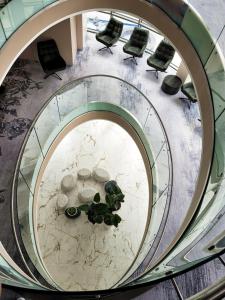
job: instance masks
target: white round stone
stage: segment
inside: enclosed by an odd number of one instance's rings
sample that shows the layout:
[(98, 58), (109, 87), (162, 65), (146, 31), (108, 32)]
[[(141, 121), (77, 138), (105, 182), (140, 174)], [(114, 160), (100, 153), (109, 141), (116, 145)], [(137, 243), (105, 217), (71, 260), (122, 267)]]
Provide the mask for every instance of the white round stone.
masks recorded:
[(61, 210), (65, 209), (68, 204), (68, 197), (64, 194), (59, 194), (57, 197), (57, 206), (59, 210)]
[(104, 169), (102, 168), (97, 168), (93, 170), (93, 176), (95, 180), (102, 183), (108, 181), (109, 181), (110, 177), (109, 173)]
[(83, 191), (78, 194), (78, 198), (81, 202), (85, 203), (93, 201), (94, 197), (97, 192), (95, 189), (89, 188), (88, 189), (84, 189)]
[(90, 170), (86, 168), (81, 168), (83, 169), (78, 170), (78, 178), (81, 179), (85, 180), (86, 179), (90, 178), (91, 174), (91, 171)]
[(75, 186), (75, 180), (73, 175), (67, 175), (64, 177), (63, 178), (61, 182), (61, 188), (63, 192), (68, 192), (72, 190)]

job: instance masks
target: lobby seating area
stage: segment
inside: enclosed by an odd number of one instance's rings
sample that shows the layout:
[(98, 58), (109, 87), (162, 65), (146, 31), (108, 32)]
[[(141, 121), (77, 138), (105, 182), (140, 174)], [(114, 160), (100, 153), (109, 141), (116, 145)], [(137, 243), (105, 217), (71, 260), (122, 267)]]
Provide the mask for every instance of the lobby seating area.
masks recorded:
[[(165, 37), (157, 46), (154, 52), (147, 59), (147, 64), (153, 69), (147, 69), (146, 72), (153, 72), (157, 80), (159, 79), (159, 72), (166, 73), (171, 63), (174, 58), (176, 51), (169, 41)], [(149, 40), (149, 35), (152, 33), (147, 30), (140, 27), (135, 26), (128, 40), (124, 45), (122, 49), (124, 53), (129, 54), (129, 57), (122, 59), (125, 61), (130, 60), (136, 65), (138, 65), (137, 58), (142, 58), (148, 44)], [(112, 55), (113, 53), (111, 49), (120, 38), (122, 34), (123, 28), (123, 22), (118, 20), (111, 16), (104, 30), (97, 32), (95, 36), (97, 41), (102, 43), (106, 46), (97, 51), (108, 50)], [(169, 75), (162, 83), (162, 91), (169, 95), (177, 94), (181, 87), (182, 93), (186, 95), (187, 99), (189, 99), (191, 104), (197, 102), (196, 95), (193, 84), (182, 84), (182, 79), (177, 76)], [(180, 97), (180, 99), (186, 99), (184, 98)]]

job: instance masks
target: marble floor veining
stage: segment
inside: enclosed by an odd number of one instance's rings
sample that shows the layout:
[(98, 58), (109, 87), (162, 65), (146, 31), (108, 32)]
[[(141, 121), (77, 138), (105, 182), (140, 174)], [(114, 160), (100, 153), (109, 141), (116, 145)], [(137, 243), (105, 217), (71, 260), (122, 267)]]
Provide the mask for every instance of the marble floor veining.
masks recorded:
[[(151, 206), (149, 195), (148, 179), (141, 153), (130, 135), (121, 127), (114, 122), (103, 120), (92, 120), (81, 124), (70, 131), (61, 141), (52, 154), (43, 173), (37, 196), (37, 207), (33, 208), (37, 211), (37, 232), (36, 239), (39, 245), (40, 254), (47, 269), (52, 278), (63, 290), (72, 291), (78, 291), (108, 289), (117, 283), (129, 269), (138, 253), (144, 237)], [(67, 193), (69, 200), (68, 207), (84, 204), (78, 200), (78, 193), (90, 187), (100, 193), (103, 203), (105, 198), (104, 184), (97, 182), (91, 178), (87, 180), (81, 180), (77, 178), (78, 170), (84, 168), (93, 170), (97, 167), (103, 168), (109, 172), (111, 179), (116, 180), (125, 196), (121, 208), (116, 212), (122, 219), (117, 228), (103, 224), (91, 224), (84, 213), (76, 219), (68, 219), (63, 212), (57, 211), (57, 195), (62, 192), (60, 186), (62, 178), (66, 175), (71, 174), (76, 178), (76, 186), (71, 192)]]

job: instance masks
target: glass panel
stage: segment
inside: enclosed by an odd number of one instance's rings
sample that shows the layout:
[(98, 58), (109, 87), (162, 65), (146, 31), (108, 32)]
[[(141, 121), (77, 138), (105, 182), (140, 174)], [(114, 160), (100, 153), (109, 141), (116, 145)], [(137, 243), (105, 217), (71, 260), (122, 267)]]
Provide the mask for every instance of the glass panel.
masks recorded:
[(138, 23), (139, 21), (140, 20), (136, 17), (132, 16), (132, 15), (120, 12), (112, 12), (113, 15), (116, 16), (126, 19), (131, 20), (135, 23)]
[(184, 16), (188, 6), (186, 4), (179, 0), (167, 1), (169, 0), (150, 0), (150, 2), (158, 6), (170, 16), (175, 23), (179, 25), (182, 23), (183, 17)]
[[(135, 279), (136, 275), (141, 275), (147, 268), (154, 254), (163, 232), (163, 229), (166, 223), (166, 218), (169, 207), (171, 191), (171, 174), (170, 157), (168, 151), (167, 153), (167, 145), (165, 144), (157, 159), (157, 161), (153, 169), (153, 174), (156, 174), (157, 178), (153, 180), (153, 204), (150, 223), (148, 229), (142, 248), (134, 264), (128, 274), (123, 279), (123, 285), (126, 280), (126, 284)], [(165, 160), (165, 156), (167, 156), (167, 160)], [(162, 150), (166, 150), (165, 152)], [(165, 174), (162, 173), (165, 172)]]
[(0, 24), (0, 49), (2, 47), (6, 40), (5, 34), (1, 23)]
[(132, 86), (125, 82), (116, 78), (105, 76), (94, 76), (89, 79), (86, 79), (87, 85), (88, 86), (87, 95), (88, 102), (97, 101), (107, 102), (115, 104), (120, 106), (124, 108), (128, 111), (134, 116), (135, 116), (143, 127), (145, 123), (150, 109), (150, 104), (142, 94)]
[(0, 11), (1, 21), (7, 38), (21, 25), (29, 18), (43, 7), (43, 3), (42, 0), (37, 1), (25, 0), (14, 0), (10, 2)]
[(197, 11), (201, 16), (203, 20), (206, 25), (208, 30), (214, 39), (216, 41), (219, 36), (221, 31), (224, 26), (224, 20), (225, 2), (220, 0), (209, 1), (203, 0), (188, 0), (188, 4), (189, 2)]
[(43, 5), (46, 6), (50, 5), (52, 3), (58, 1), (56, 0), (43, 0)]
[(10, 281), (10, 284), (14, 282), (16, 286), (20, 286), (19, 285), (33, 289), (43, 290), (41, 289), (44, 289), (37, 285), (33, 282), (25, 278), (25, 276), (24, 276), (18, 272), (6, 261), (2, 255), (0, 255), (0, 269), (2, 273), (3, 273), (10, 278), (12, 278), (12, 281)]
[(84, 14), (86, 16), (87, 20), (87, 28), (93, 30), (100, 31), (104, 30), (110, 18), (110, 15), (105, 13), (102, 13), (98, 11), (91, 11)]
[(55, 97), (45, 108), (39, 117), (35, 125), (35, 127), (39, 142), (42, 149), (43, 154), (45, 155), (47, 150), (48, 150), (49, 144), (47, 146), (46, 142), (49, 138), (53, 131), (58, 126), (60, 122), (60, 118), (58, 105), (57, 101)]
[(56, 1), (57, 0), (14, 0), (9, 2), (1, 9), (0, 14), (0, 19), (1, 23), (0, 30), (0, 47), (4, 44), (5, 40), (9, 38), (14, 31), (16, 31), (18, 27), (22, 25), (28, 19), (43, 8), (48, 5)]
[(61, 122), (68, 114), (69, 114), (75, 109), (82, 105), (87, 103), (87, 85), (84, 81), (79, 82), (78, 80), (78, 82), (67, 85), (66, 88), (67, 89), (63, 88), (62, 92), (57, 95), (56, 97), (58, 104), (60, 115)]
[(186, 13), (185, 15), (181, 26), (184, 31), (187, 35), (191, 41), (196, 50), (197, 50), (201, 60), (204, 65), (207, 61), (214, 47), (214, 44), (209, 33), (195, 12), (189, 8)]
[[(218, 40), (218, 44), (220, 48), (221, 52), (222, 50), (223, 57), (225, 57), (225, 27), (224, 25), (222, 32), (221, 30), (220, 35)], [(225, 3), (224, 4), (225, 6)]]
[(36, 245), (33, 230), (32, 214), (33, 200), (33, 196), (30, 191), (26, 183), (21, 174), (20, 173), (18, 177), (17, 194), (17, 207), (20, 230), (22, 240), (29, 257), (36, 268), (43, 277), (52, 284), (51, 279), (50, 281), (48, 275), (43, 267), (38, 256), (38, 253), (36, 249)]
[(38, 140), (34, 128), (31, 132), (26, 144), (21, 161), (20, 167), (20, 171), (24, 178), (31, 191), (33, 192), (33, 187), (32, 189), (31, 184), (35, 168), (38, 161), (39, 159), (41, 164), (43, 157)]

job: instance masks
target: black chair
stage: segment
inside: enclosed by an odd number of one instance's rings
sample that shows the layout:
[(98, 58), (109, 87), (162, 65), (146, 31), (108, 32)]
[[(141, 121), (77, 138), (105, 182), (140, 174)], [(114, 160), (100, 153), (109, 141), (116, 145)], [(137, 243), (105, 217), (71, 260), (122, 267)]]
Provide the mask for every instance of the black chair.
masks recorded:
[(138, 27), (135, 27), (127, 43), (124, 45), (123, 50), (126, 53), (132, 55), (129, 57), (123, 60), (132, 59), (135, 63), (137, 65), (136, 57), (142, 57), (148, 42), (149, 32), (148, 30), (145, 30)]
[(183, 84), (181, 87), (181, 92), (187, 97), (180, 97), (181, 100), (188, 100), (189, 102), (189, 110), (191, 106), (191, 103), (196, 103), (197, 101), (197, 97), (194, 86), (192, 82), (190, 82)]
[(62, 78), (55, 72), (63, 70), (66, 68), (66, 64), (64, 60), (61, 56), (55, 41), (52, 38), (51, 40), (41, 41), (37, 43), (37, 47), (39, 60), (44, 72), (46, 73), (45, 79), (51, 75), (55, 75), (58, 79), (62, 80)]
[(115, 44), (119, 39), (122, 33), (123, 27), (123, 23), (119, 21), (112, 17), (111, 17), (105, 29), (102, 31), (96, 34), (96, 37), (97, 41), (98, 41), (105, 45), (104, 47), (99, 49), (98, 51), (101, 51), (105, 49), (109, 50), (110, 53), (113, 54), (112, 50), (109, 47), (116, 46)]
[(171, 44), (166, 40), (162, 40), (156, 49), (155, 53), (148, 58), (147, 60), (147, 64), (155, 69), (147, 70), (145, 71), (155, 72), (155, 75), (158, 80), (158, 72), (166, 72), (166, 71), (170, 64), (175, 54), (175, 50)]

